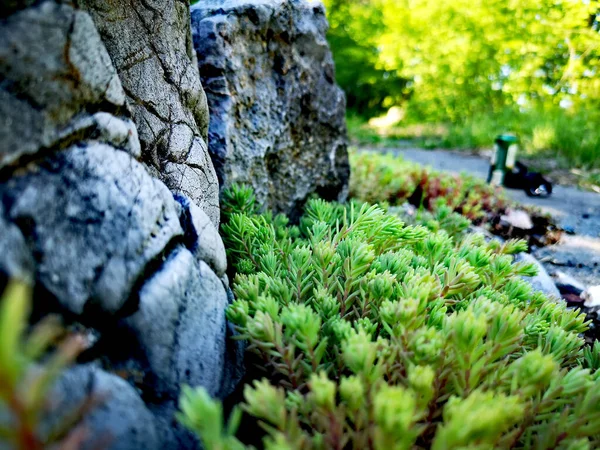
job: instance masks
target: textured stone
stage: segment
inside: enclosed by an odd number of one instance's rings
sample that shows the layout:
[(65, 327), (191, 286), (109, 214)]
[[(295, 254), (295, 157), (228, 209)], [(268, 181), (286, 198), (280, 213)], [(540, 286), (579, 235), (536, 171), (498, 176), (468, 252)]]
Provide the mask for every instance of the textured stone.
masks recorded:
[(172, 191), (184, 193), (201, 207), (217, 227), (219, 222), (218, 185), (216, 175), (210, 161), (206, 144), (208, 113), (206, 98), (200, 82), (197, 64), (191, 40), (189, 7), (187, 2), (175, 0), (153, 0), (141, 2), (123, 2), (119, 0), (81, 0), (79, 4), (90, 13), (117, 70), (127, 97), (127, 103), (132, 111), (141, 142), (143, 162), (156, 169), (158, 175)]
[(105, 111), (118, 112), (124, 105), (125, 97), (115, 70), (90, 17), (86, 14), (66, 5), (59, 5), (49, 1), (10, 15), (0, 27), (0, 114), (0, 143), (0, 167), (15, 163), (19, 158), (45, 150), (59, 143), (74, 116), (83, 116), (102, 107)]
[(558, 244), (539, 248), (534, 252), (534, 256), (543, 263), (551, 274), (558, 269), (575, 278), (585, 285), (588, 286), (600, 284), (600, 238), (594, 238), (589, 236), (579, 235), (571, 236), (563, 234)]
[[(51, 311), (64, 314), (69, 330), (82, 329), (90, 339), (81, 359), (95, 364), (70, 368), (57, 383), (53, 419), (57, 420), (90, 395), (106, 400), (84, 419), (89, 434), (83, 449), (148, 450), (197, 448), (197, 441), (175, 421), (180, 384), (203, 385), (214, 395), (223, 397), (231, 393), (241, 376), (243, 347), (227, 337), (233, 332), (224, 316), (229, 294), (222, 280), (226, 270), (225, 252), (218, 231), (218, 186), (205, 141), (208, 116), (191, 39), (187, 1), (162, 0), (122, 3), (100, 0), (75, 2), (93, 14), (53, 1), (12, 0), (0, 8), (0, 140), (0, 278), (14, 276), (36, 284), (33, 313), (36, 320)], [(117, 371), (126, 381), (99, 368)]]
[(52, 391), (51, 422), (44, 424), (48, 428), (67, 419), (69, 412), (75, 411), (87, 400), (94, 397), (101, 403), (90, 410), (81, 423), (86, 432), (86, 438), (80, 449), (84, 450), (102, 448), (108, 450), (157, 450), (165, 448), (160, 440), (155, 428), (156, 420), (144, 403), (135, 389), (124, 380), (92, 365), (73, 367), (60, 376)]
[(79, 138), (82, 138), (89, 142), (95, 141), (109, 144), (116, 148), (126, 151), (136, 158), (141, 157), (141, 150), (136, 128), (134, 123), (130, 119), (121, 117), (116, 117), (108, 113), (103, 112), (99, 112), (93, 115), (84, 117), (76, 121), (62, 132), (63, 141), (73, 141)]
[(73, 146), (14, 176), (0, 186), (0, 199), (4, 205), (6, 220), (19, 228), (36, 260), (36, 278), (71, 312), (81, 315), (86, 307), (116, 314), (129, 297), (133, 286), (143, 274), (147, 264), (163, 252), (164, 248), (174, 237), (183, 235), (172, 195), (164, 184), (148, 175), (142, 165), (125, 153), (103, 144), (96, 143), (83, 146)]
[(345, 100), (342, 90), (335, 84), (333, 60), (325, 37), (327, 26), (323, 5), (318, 2), (305, 0), (204, 0), (192, 5), (192, 31), (200, 67), (200, 72), (210, 107), (209, 148), (222, 188), (237, 182), (251, 183), (259, 201), (275, 211), (295, 215), (310, 194), (316, 192), (329, 199), (343, 199), (346, 194), (349, 171), (345, 122)]
[(208, 264), (218, 277), (223, 277), (227, 269), (227, 259), (224, 245), (218, 231), (207, 215), (195, 204), (186, 197), (181, 195), (176, 195), (175, 198), (180, 204), (180, 220), (185, 232), (186, 246), (193, 253), (197, 260), (202, 260)]
[(221, 282), (205, 263), (196, 261), (191, 253), (185, 248), (177, 248), (156, 274), (145, 283), (140, 292), (138, 312), (124, 320), (133, 332), (142, 348), (153, 377), (152, 383), (155, 395), (165, 394), (172, 397), (177, 395), (181, 384), (196, 386), (203, 385), (212, 396), (220, 391), (225, 353), (226, 320), (224, 311), (227, 304), (227, 295)]
[(557, 270), (553, 275), (554, 281), (555, 279), (555, 284), (561, 293), (562, 294), (567, 294), (580, 295), (587, 287), (578, 280), (571, 276), (561, 271)]
[(515, 262), (534, 263), (538, 268), (538, 274), (533, 277), (523, 277), (524, 280), (530, 283), (535, 291), (539, 291), (557, 300), (561, 298), (561, 295), (553, 280), (540, 262), (533, 256), (527, 253), (520, 253), (515, 256)]
[(35, 261), (28, 247), (24, 236), (16, 225), (6, 220), (3, 206), (0, 201), (0, 247), (1, 251), (0, 260), (0, 273), (9, 274), (14, 278), (30, 283), (33, 283), (33, 276), (35, 269)]

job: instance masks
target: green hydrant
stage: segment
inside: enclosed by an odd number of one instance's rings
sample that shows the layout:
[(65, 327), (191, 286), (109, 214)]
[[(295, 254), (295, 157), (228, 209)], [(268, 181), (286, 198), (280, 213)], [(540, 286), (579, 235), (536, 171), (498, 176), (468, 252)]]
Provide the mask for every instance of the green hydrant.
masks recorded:
[(504, 182), (504, 178), (507, 170), (512, 170), (515, 164), (518, 147), (518, 139), (515, 135), (509, 134), (498, 135), (495, 141), (494, 152), (491, 161), (487, 182), (493, 185), (501, 186)]

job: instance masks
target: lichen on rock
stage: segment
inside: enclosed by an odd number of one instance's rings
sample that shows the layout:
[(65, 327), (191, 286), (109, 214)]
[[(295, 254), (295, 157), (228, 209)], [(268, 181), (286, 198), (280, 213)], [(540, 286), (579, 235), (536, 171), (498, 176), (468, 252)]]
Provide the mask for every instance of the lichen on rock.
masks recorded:
[(209, 157), (206, 142), (208, 122), (208, 111), (205, 93), (200, 82), (196, 59), (191, 43), (189, 6), (186, 2), (171, 0), (155, 0), (144, 2), (124, 2), (117, 0), (82, 0), (79, 4), (88, 11), (95, 23), (119, 76), (138, 131), (142, 147), (142, 159), (157, 177), (164, 181), (171, 190), (180, 192), (191, 198), (211, 219), (218, 226), (219, 219), (218, 188), (217, 179)]

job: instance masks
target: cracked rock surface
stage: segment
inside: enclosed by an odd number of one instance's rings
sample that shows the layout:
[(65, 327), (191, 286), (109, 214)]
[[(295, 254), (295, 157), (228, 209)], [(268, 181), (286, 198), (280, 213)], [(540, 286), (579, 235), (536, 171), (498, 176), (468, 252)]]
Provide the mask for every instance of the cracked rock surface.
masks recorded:
[(333, 61), (325, 35), (328, 26), (323, 5), (318, 2), (302, 0), (204, 0), (192, 5), (192, 30), (203, 85), (207, 95), (211, 113), (209, 129), (209, 149), (222, 187), (238, 182), (251, 183), (258, 201), (273, 210), (295, 216), (310, 194), (316, 192), (328, 199), (345, 199), (349, 171), (345, 119), (345, 96), (335, 82)]
[(217, 227), (219, 221), (218, 184), (215, 172), (209, 157), (206, 143), (208, 122), (208, 112), (206, 96), (201, 85), (195, 56), (190, 35), (190, 15), (188, 3), (176, 0), (151, 0), (142, 2), (133, 0), (80, 0), (80, 5), (88, 11), (95, 23), (118, 74), (126, 94), (127, 103), (132, 112), (142, 146), (142, 159), (171, 190), (180, 192), (191, 198), (211, 219)]
[(0, 239), (0, 285), (10, 276), (34, 284), (33, 314), (37, 319), (48, 313), (61, 314), (68, 329), (83, 329), (90, 342), (78, 363), (64, 373), (54, 388), (53, 407), (46, 429), (91, 395), (103, 399), (85, 418), (86, 439), (81, 448), (122, 450), (186, 449), (198, 446), (193, 436), (178, 425), (174, 417), (182, 383), (205, 387), (213, 396), (224, 397), (232, 392), (241, 376), (243, 348), (229, 339), (232, 331), (224, 312), (231, 299), (226, 277), (226, 256), (218, 230), (218, 182), (205, 145), (208, 112), (192, 47), (187, 3), (173, 0), (126, 2), (87, 0), (81, 3), (90, 13), (50, 0), (36, 2), (11, 0), (0, 12)]
[(87, 14), (53, 2), (44, 2), (38, 6), (22, 10), (8, 17), (0, 26), (0, 72), (2, 76), (0, 86), (0, 143), (0, 168), (18, 161), (21, 157), (43, 152), (58, 145), (72, 132), (67, 130), (74, 120), (87, 115), (89, 110), (119, 112), (125, 104), (125, 96), (120, 81), (92, 20)]
[(87, 308), (115, 315), (122, 309), (134, 285), (142, 275), (148, 263), (159, 255), (170, 241), (183, 233), (171, 193), (161, 182), (151, 177), (140, 164), (127, 154), (105, 144), (88, 144), (73, 146), (29, 167), (27, 171), (12, 177), (0, 186), (0, 200), (4, 205), (5, 217), (18, 227), (27, 240), (27, 247), (36, 260), (36, 279), (70, 312), (81, 316)]

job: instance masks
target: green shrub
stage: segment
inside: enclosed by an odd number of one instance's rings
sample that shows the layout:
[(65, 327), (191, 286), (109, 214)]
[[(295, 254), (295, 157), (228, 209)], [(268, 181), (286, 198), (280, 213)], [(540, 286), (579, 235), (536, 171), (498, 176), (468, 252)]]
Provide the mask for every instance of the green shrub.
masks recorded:
[(247, 340), (248, 370), (262, 373), (263, 378), (244, 387), (244, 400), (224, 426), (222, 408), (201, 389), (185, 389), (182, 395), (180, 421), (199, 435), (210, 449), (242, 449), (249, 436), (235, 436), (242, 412), (259, 423), (264, 433), (263, 446), (268, 449), (389, 449), (594, 448), (600, 443), (600, 347), (583, 348), (584, 316), (535, 292), (521, 277), (535, 274), (534, 266), (514, 262), (511, 254), (525, 249), (522, 241), (486, 242), (481, 234), (452, 237), (443, 229), (433, 232), (419, 226), (405, 226), (400, 219), (377, 206), (310, 201), (298, 226), (290, 226), (285, 216), (257, 215), (251, 191), (237, 187), (225, 194), (225, 210), (232, 212), (222, 226), (230, 261), (237, 274), (233, 286), (237, 298), (226, 313), (239, 332), (238, 338)]

